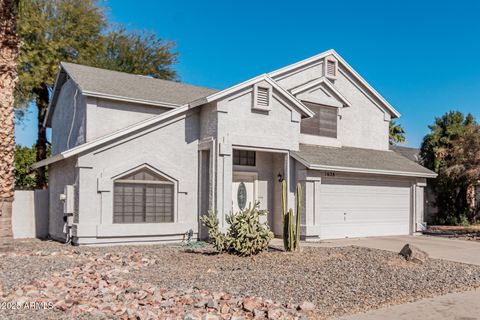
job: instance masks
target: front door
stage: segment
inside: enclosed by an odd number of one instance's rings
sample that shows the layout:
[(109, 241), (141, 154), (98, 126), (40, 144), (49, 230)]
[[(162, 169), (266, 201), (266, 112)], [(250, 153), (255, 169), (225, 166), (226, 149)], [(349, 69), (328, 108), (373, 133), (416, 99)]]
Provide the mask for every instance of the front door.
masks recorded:
[(250, 206), (254, 206), (256, 199), (257, 201), (256, 190), (256, 173), (233, 173), (232, 196), (232, 212), (236, 213)]

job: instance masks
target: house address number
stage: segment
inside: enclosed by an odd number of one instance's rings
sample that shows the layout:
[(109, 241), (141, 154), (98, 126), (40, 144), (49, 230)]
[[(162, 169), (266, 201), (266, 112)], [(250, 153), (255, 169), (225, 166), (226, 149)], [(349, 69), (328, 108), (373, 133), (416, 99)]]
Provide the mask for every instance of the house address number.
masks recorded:
[(328, 177), (333, 177), (335, 176), (335, 172), (329, 171), (327, 171), (323, 174)]

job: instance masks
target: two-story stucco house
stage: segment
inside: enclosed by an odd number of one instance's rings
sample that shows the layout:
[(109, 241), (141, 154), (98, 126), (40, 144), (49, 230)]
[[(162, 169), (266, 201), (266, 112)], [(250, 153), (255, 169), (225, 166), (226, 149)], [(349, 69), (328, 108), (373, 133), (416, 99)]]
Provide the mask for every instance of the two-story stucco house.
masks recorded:
[(261, 208), (269, 209), (268, 222), (275, 235), (281, 236), (281, 180), (286, 178), (289, 188), (289, 206), (294, 207), (294, 186), (300, 181), (304, 192), (302, 235), (307, 240), (331, 239), (336, 238), (411, 234), (421, 229), (423, 222), (423, 201), (426, 178), (436, 176), (431, 171), (389, 149), (389, 121), (400, 116), (398, 112), (343, 59), (335, 51), (331, 50), (219, 91), (163, 80), (66, 63), (61, 64), (45, 125), (52, 128), (53, 156), (35, 166), (49, 165), (50, 215), (49, 228), (51, 237), (64, 240), (69, 232), (75, 244), (89, 244), (178, 240), (189, 230), (193, 230), (194, 236), (205, 237), (206, 233), (199, 223), (199, 216), (211, 209), (217, 212), (222, 227), (226, 228), (225, 216), (258, 200)]

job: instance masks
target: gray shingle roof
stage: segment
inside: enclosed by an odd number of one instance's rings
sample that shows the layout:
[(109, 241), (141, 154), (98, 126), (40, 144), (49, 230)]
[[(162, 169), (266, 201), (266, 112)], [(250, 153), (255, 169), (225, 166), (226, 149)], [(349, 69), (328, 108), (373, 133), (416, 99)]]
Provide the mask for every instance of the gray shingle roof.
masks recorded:
[(393, 145), (395, 146), (390, 146), (390, 149), (400, 154), (410, 160), (419, 163), (420, 161), (420, 149), (416, 148), (397, 146)]
[(311, 166), (323, 167), (321, 166), (351, 169), (354, 171), (360, 171), (371, 170), (385, 172), (407, 173), (419, 176), (433, 176), (435, 173), (395, 152), (348, 147), (343, 147), (339, 148), (310, 145), (300, 145), (299, 151), (294, 151), (293, 154)]
[(164, 103), (181, 105), (207, 96), (218, 91), (217, 90), (185, 84), (178, 82), (151, 78), (146, 76), (131, 74), (75, 64), (62, 62), (63, 67), (79, 86), (82, 92), (87, 92), (98, 93), (104, 95), (118, 96), (131, 99), (149, 101), (159, 103)]

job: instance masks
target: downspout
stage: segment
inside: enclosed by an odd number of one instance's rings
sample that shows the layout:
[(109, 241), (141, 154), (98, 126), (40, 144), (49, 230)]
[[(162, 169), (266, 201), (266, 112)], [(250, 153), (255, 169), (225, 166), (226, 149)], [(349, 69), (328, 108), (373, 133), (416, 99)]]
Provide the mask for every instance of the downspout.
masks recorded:
[(74, 97), (73, 108), (73, 113), (72, 120), (68, 136), (67, 141), (67, 150), (70, 149), (70, 141), (73, 130), (73, 128), (76, 116), (76, 103), (77, 101), (78, 87), (75, 91)]

